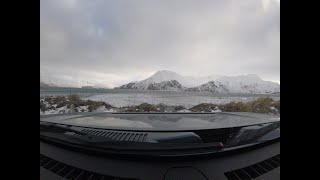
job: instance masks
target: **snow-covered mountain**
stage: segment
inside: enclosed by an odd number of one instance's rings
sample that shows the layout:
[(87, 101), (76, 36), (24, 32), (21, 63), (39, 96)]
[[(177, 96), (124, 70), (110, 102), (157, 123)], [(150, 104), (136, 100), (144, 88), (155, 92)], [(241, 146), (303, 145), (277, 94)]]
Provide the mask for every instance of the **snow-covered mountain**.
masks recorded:
[(256, 75), (248, 75), (244, 76), (227, 76), (218, 78), (214, 81), (211, 81), (202, 85), (192, 88), (188, 88), (187, 91), (206, 91), (220, 93), (279, 93), (280, 91), (280, 85), (277, 83), (266, 81), (263, 80)]
[(50, 87), (54, 87), (57, 86), (52, 83), (46, 83), (40, 80), (40, 88), (46, 88)]
[(162, 70), (155, 73), (155, 74), (148, 78), (144, 80), (140, 81), (141, 85), (144, 84), (147, 86), (148, 84), (153, 83), (160, 83), (166, 81), (176, 80), (177, 81), (183, 86), (188, 88), (198, 86), (212, 80), (214, 80), (221, 76), (214, 76), (216, 75), (206, 77), (202, 77), (184, 76), (180, 75), (175, 72), (170, 71), (166, 70)]
[(219, 82), (211, 81), (209, 81), (209, 82), (193, 88), (189, 88), (185, 90), (187, 91), (196, 92), (205, 91), (219, 93), (228, 93), (229, 91), (230, 90), (225, 87), (224, 86), (224, 85)]
[(158, 82), (160, 83), (148, 81), (148, 83), (142, 81), (140, 82), (134, 82), (123, 85), (117, 88), (122, 89), (132, 89), (149, 90), (162, 90), (173, 91), (177, 91), (185, 89), (182, 86), (178, 81), (174, 80), (169, 80), (171, 81), (166, 81)]
[(280, 84), (274, 82), (266, 81), (263, 80), (259, 77), (257, 75), (249, 74), (250, 75), (234, 76), (225, 76), (219, 78), (215, 81), (221, 84), (227, 89), (228, 89), (230, 93), (276, 93), (280, 92)]
[[(193, 87), (198, 86), (205, 83), (216, 79), (220, 77), (221, 76), (215, 75), (205, 77), (201, 77), (185, 76), (180, 75), (175, 72), (166, 70), (162, 70), (155, 73), (155, 74), (148, 78), (139, 82), (139, 85), (143, 89), (147, 89), (144, 87), (148, 87), (149, 84), (154, 83), (160, 83), (166, 81), (176, 80), (177, 81), (184, 87), (189, 88)], [(132, 82), (127, 84), (129, 86), (138, 82)]]
[(248, 74), (250, 75), (234, 76), (221, 76), (215, 75), (206, 77), (202, 77), (182, 76), (174, 72), (170, 71), (159, 71), (147, 79), (137, 82), (133, 82), (123, 85), (117, 88), (124, 89), (129, 89), (152, 90), (169, 90), (174, 91), (178, 90), (193, 91), (206, 91), (220, 93), (280, 93), (280, 85), (277, 83), (262, 80), (261, 78), (256, 75)]

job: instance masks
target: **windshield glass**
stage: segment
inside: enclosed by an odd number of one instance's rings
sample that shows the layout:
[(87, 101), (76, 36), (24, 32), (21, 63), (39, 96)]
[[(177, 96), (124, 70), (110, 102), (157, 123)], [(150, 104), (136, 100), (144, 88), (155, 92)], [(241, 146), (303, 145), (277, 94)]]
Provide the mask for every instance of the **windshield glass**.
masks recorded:
[[(266, 1), (262, 0), (236, 1), (229, 0), (195, 1), (183, 0), (167, 1), (95, 1), (42, 0), (40, 11), (40, 57), (40, 116), (56, 114), (79, 114), (100, 112), (117, 113), (122, 112), (139, 113), (209, 113), (232, 112), (261, 113), (280, 116), (280, 1), (274, 0)], [(177, 128), (220, 127), (232, 122), (232, 126), (237, 126), (237, 119), (224, 115), (219, 116), (225, 123), (214, 123), (218, 121), (213, 114), (204, 116), (215, 120), (192, 117), (181, 117), (171, 121), (162, 120), (159, 124)], [(116, 117), (108, 118), (101, 116), (94, 119), (86, 118), (68, 120), (74, 124), (126, 127), (130, 124), (135, 127), (158, 127), (152, 117), (128, 122), (123, 114)], [(241, 121), (263, 122), (263, 118), (253, 120), (249, 118)]]

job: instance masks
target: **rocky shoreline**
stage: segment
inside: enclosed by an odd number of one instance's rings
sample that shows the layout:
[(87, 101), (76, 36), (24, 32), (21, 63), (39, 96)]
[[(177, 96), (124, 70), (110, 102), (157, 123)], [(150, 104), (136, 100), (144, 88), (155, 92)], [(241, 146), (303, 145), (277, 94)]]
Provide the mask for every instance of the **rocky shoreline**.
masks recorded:
[(201, 103), (190, 108), (187, 108), (183, 106), (172, 106), (166, 105), (162, 103), (158, 104), (153, 104), (143, 103), (139, 105), (119, 107), (115, 107), (111, 105), (106, 102), (100, 101), (85, 100), (81, 99), (79, 95), (71, 95), (67, 96), (49, 96), (40, 98), (40, 115), (44, 115), (64, 113), (79, 112), (248, 112), (265, 113), (280, 114), (280, 100), (276, 101), (269, 97), (261, 97), (256, 100), (248, 102), (234, 102), (234, 101), (224, 104)]

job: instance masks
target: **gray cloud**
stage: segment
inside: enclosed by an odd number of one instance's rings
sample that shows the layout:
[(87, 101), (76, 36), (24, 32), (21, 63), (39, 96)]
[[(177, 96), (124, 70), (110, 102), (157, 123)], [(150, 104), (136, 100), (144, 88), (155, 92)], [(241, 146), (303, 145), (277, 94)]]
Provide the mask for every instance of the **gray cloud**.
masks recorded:
[(280, 1), (272, 0), (245, 0), (241, 1), (235, 0), (205, 0), (201, 1), (189, 0), (166, 0), (162, 1), (148, 0), (138, 0), (132, 1), (116, 0), (42, 0), (40, 10), (41, 78), (46, 81), (50, 80), (62, 85), (82, 86), (87, 81), (97, 84), (102, 84), (111, 87), (130, 81), (143, 79), (158, 70), (166, 69), (175, 71), (183, 75), (204, 75), (217, 74), (226, 75), (249, 74), (257, 74), (264, 79), (280, 82)]

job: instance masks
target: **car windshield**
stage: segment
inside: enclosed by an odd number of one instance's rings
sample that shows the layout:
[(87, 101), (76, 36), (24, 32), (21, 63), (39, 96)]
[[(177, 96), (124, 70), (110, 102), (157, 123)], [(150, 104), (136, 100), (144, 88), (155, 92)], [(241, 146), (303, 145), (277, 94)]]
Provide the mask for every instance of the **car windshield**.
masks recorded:
[[(233, 112), (266, 114), (279, 119), (280, 111), (280, 0), (257, 0), (241, 1), (223, 0), (201, 1), (178, 0), (170, 1), (121, 1), (92, 1), (42, 0), (40, 11), (40, 115), (44, 120), (48, 115), (59, 119), (59, 114), (74, 116), (95, 113), (115, 113), (112, 117), (101, 115), (94, 118), (86, 117), (72, 119), (66, 122), (80, 125), (98, 125), (102, 127), (126, 127), (128, 123), (137, 128), (150, 127), (183, 128), (214, 127), (237, 126), (237, 116), (222, 114)], [(168, 115), (162, 115), (162, 122), (145, 115), (145, 119), (128, 119), (126, 115), (116, 113), (174, 113), (181, 114), (168, 121)], [(239, 118), (244, 124), (248, 121), (264, 123), (265, 118)], [(212, 113), (201, 117), (191, 116), (181, 117), (189, 113)]]

